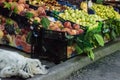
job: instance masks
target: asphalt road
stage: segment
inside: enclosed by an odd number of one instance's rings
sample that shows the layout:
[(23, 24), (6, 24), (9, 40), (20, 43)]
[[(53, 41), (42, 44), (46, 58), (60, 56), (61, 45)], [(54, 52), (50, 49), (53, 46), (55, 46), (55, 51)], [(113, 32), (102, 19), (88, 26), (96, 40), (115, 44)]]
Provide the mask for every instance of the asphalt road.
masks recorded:
[(79, 70), (79, 71), (72, 73), (71, 76), (70, 76), (64, 80), (120, 80), (120, 51), (118, 51), (108, 56), (106, 56), (106, 57), (99, 60), (92, 64), (85, 67), (84, 68)]

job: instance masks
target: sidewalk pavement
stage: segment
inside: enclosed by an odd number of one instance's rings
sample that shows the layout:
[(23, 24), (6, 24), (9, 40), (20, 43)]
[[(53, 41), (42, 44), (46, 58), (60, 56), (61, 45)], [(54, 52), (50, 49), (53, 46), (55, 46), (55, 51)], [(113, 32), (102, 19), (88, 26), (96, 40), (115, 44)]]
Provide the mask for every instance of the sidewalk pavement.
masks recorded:
[(73, 73), (67, 78), (64, 80), (120, 80), (120, 50), (118, 51), (117, 51), (113, 53), (112, 54), (105, 57), (97, 61), (96, 62), (89, 65), (81, 69), (76, 72)]

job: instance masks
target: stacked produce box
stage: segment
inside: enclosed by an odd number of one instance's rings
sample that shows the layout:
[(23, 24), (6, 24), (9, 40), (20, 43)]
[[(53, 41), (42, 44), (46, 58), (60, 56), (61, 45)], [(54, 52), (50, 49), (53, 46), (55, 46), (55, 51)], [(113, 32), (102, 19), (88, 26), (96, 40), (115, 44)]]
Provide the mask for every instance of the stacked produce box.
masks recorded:
[[(96, 13), (91, 15), (87, 13), (87, 11), (83, 8), (87, 8), (86, 2), (82, 2), (81, 6), (77, 3), (78, 6), (73, 5), (67, 1), (59, 0), (51, 0), (53, 1), (45, 0), (31, 0), (26, 2), (25, 0), (17, 0), (19, 1), (11, 0), (1, 0), (0, 3), (0, 14), (3, 16), (0, 16), (0, 44), (3, 44), (12, 46), (30, 53), (33, 58), (39, 58), (48, 59), (58, 63), (61, 61), (63, 61), (80, 54), (84, 53), (88, 55), (91, 59), (94, 59), (94, 54), (92, 50), (97, 47), (100, 46), (104, 46), (104, 43), (114, 39), (118, 36), (120, 35), (120, 25), (119, 21), (120, 17), (119, 13), (114, 10), (113, 7), (109, 6), (105, 6), (101, 4), (97, 4), (93, 3), (93, 5), (91, 8)], [(81, 7), (84, 10), (80, 10), (80, 6)], [(76, 3), (77, 1), (73, 2)], [(78, 9), (76, 8), (79, 7)], [(3, 14), (6, 13), (8, 14)]]

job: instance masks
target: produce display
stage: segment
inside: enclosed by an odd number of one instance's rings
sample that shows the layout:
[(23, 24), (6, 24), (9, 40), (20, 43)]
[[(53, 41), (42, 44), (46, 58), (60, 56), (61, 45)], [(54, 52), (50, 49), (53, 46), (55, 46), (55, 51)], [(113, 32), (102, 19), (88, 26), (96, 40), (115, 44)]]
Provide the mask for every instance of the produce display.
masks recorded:
[(19, 0), (18, 2), (11, 2), (13, 1), (9, 2), (3, 2), (1, 6), (5, 8), (7, 8), (13, 12), (22, 16), (24, 16), (28, 18), (29, 19), (33, 18), (32, 19), (32, 20), (36, 19), (35, 20), (37, 19), (39, 22), (42, 16), (46, 16), (45, 7), (44, 6), (40, 7), (37, 8), (39, 9), (35, 10), (29, 7), (29, 5), (25, 3), (25, 0), (21, 1), (23, 0)]
[(67, 10), (66, 10), (62, 13), (59, 14), (59, 16), (66, 20), (69, 20), (76, 23), (80, 25), (87, 26), (91, 27), (98, 24), (99, 23), (95, 21), (101, 21), (102, 19), (102, 18), (96, 15), (90, 15), (82, 10), (77, 10), (79, 9), (73, 10), (74, 9), (69, 9)]
[(51, 22), (49, 28), (50, 30), (54, 30), (59, 31), (66, 32), (71, 35), (77, 35), (85, 33), (84, 32), (84, 30), (80, 28), (81, 27), (77, 24), (73, 24), (73, 27), (72, 24), (69, 22), (64, 22), (63, 24), (59, 21), (55, 21), (57, 22)]
[[(4, 8), (8, 8), (9, 10), (9, 8), (14, 11), (16, 11), (16, 13), (20, 15), (25, 16), (30, 19), (30, 21), (34, 22), (32, 21), (36, 20), (40, 23), (42, 18), (43, 17), (47, 17), (45, 10), (46, 9), (45, 6), (40, 7), (36, 10), (29, 8), (29, 5), (25, 3), (25, 0), (21, 1), (22, 0), (19, 0), (18, 3), (14, 2), (4, 2)], [(52, 22), (50, 20), (50, 25), (48, 29), (53, 30), (59, 31), (63, 31), (69, 33), (71, 35), (75, 35), (83, 33), (83, 31), (84, 30), (80, 29), (80, 26), (76, 24), (75, 23), (72, 27), (71, 24), (72, 23), (68, 22), (63, 23), (63, 26), (62, 23), (60, 21)], [(77, 29), (76, 27), (77, 25)]]
[(30, 30), (26, 28), (22, 28), (20, 29), (16, 22), (8, 18), (6, 18), (0, 15), (0, 44), (11, 45), (9, 46), (15, 47), (19, 49), (27, 52), (30, 53), (31, 51), (30, 38), (31, 34)]
[(111, 18), (120, 19), (120, 14), (114, 10), (115, 9), (111, 6), (107, 6), (99, 4), (94, 4), (92, 7), (94, 11), (95, 9), (96, 14), (102, 18), (103, 19), (107, 19)]
[(37, 6), (45, 5), (47, 10), (54, 10), (61, 11), (69, 8), (70, 7), (64, 6), (60, 4), (55, 0), (29, 0), (29, 4), (31, 4)]
[[(50, 30), (64, 32), (70, 35), (76, 35), (83, 34), (84, 32), (84, 31), (81, 27), (80, 25), (76, 24), (74, 24), (68, 21), (65, 22), (55, 21), (54, 22), (47, 19), (50, 17), (46, 15), (45, 8), (46, 10), (45, 6), (40, 7), (39, 6), (37, 10), (35, 10), (29, 7), (29, 5), (25, 3), (25, 1), (18, 0), (20, 1), (16, 2), (11, 2), (13, 1), (3, 2), (3, 4), (1, 6), (10, 10), (14, 12), (13, 13), (19, 14), (19, 15), (27, 17), (30, 21), (31, 24), (35, 22), (36, 24), (40, 24), (38, 27), (37, 25), (38, 29), (42, 27), (46, 28), (44, 29), (48, 29)], [(28, 29), (24, 28), (19, 28), (17, 24), (15, 24), (17, 25), (12, 27), (14, 34), (7, 33), (9, 32), (9, 31), (4, 30), (4, 29), (0, 31), (1, 35), (0, 38), (1, 36), (1, 42), (0, 44), (4, 44), (12, 46), (25, 51), (27, 52), (31, 52), (30, 38), (32, 33), (31, 32), (29, 27), (27, 25)], [(67, 51), (68, 57), (71, 57), (72, 52), (76, 50), (72, 48), (74, 47), (72, 46), (67, 46)], [(8, 43), (4, 43), (2, 40), (4, 39), (4, 35), (7, 39), (8, 38), (7, 40), (5, 39)], [(13, 22), (9, 24), (14, 24), (14, 21), (13, 21), (9, 19), (10, 20), (9, 21)], [(7, 19), (5, 20), (8, 22), (7, 20), (9, 20)], [(6, 32), (6, 33), (5, 35), (4, 31)], [(1, 25), (3, 24), (2, 22)], [(1, 19), (2, 21), (2, 18)]]
[[(38, 36), (40, 37), (43, 35), (40, 35), (36, 36), (37, 32), (38, 30), (38, 32), (44, 28), (43, 30), (50, 31), (49, 34), (51, 34), (55, 32), (58, 34), (60, 34), (60, 37), (58, 36), (56, 37), (60, 38), (61, 38), (61, 33), (65, 33), (65, 39), (60, 41), (62, 42), (62, 41), (67, 43), (66, 47), (67, 51), (67, 58), (68, 58), (72, 57), (74, 52), (78, 54), (86, 53), (91, 59), (94, 59), (94, 56), (93, 49), (99, 46), (104, 46), (104, 43), (109, 40), (114, 39), (118, 36), (120, 36), (120, 24), (119, 18), (120, 20), (120, 14), (114, 10), (114, 8), (110, 6), (105, 6), (101, 4), (93, 4), (92, 8), (95, 12), (96, 13), (91, 15), (87, 13), (87, 6), (86, 2), (82, 2), (79, 6), (82, 10), (77, 9), (73, 9), (67, 6), (60, 5), (58, 1), (57, 3), (57, 0), (29, 0), (29, 4), (25, 2), (27, 1), (25, 0), (0, 0), (0, 7), (10, 10), (10, 12), (9, 16), (7, 17), (2, 17), (4, 16), (0, 15), (0, 44), (3, 44), (12, 46), (30, 53), (31, 51), (31, 46), (30, 41), (32, 33), (37, 38)], [(17, 21), (14, 21), (8, 17), (10, 17), (10, 13), (12, 15), (14, 13), (28, 19), (31, 26), (21, 27), (19, 27)], [(62, 19), (56, 19), (56, 17), (48, 15), (47, 12), (47, 11), (56, 12), (58, 12), (57, 17), (59, 17)], [(37, 9), (31, 8), (30, 5), (37, 6)], [(51, 37), (48, 41), (52, 42), (52, 39)], [(55, 39), (53, 41), (56, 40), (56, 42), (61, 40), (59, 40)], [(53, 44), (48, 44), (48, 46), (51, 46)], [(35, 33), (34, 30), (34, 29), (37, 29)], [(74, 1), (76, 3), (77, 1), (78, 0)], [(53, 34), (52, 37), (55, 37)], [(49, 37), (48, 34), (47, 37)], [(57, 46), (56, 49), (57, 51)]]

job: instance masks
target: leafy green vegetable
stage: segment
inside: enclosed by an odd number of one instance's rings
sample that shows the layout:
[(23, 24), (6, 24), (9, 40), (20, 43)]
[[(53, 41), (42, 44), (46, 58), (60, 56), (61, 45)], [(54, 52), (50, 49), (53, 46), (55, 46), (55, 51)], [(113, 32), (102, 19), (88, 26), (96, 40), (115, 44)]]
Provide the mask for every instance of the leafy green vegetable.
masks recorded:
[(27, 39), (26, 37), (26, 42), (30, 44), (31, 42), (31, 40), (32, 32), (28, 32)]
[(115, 32), (113, 30), (111, 33), (112, 38), (115, 39), (116, 39), (116, 35), (117, 36)]
[(10, 11), (11, 5), (11, 4), (7, 2), (4, 2), (4, 8), (8, 8)]
[(18, 34), (22, 31), (21, 30), (20, 28), (15, 28), (16, 33)]
[(49, 22), (48, 18), (44, 17), (41, 19), (41, 23), (42, 25), (45, 29), (49, 29), (48, 28), (50, 24), (50, 20)]
[(66, 35), (64, 36), (68, 39), (73, 39), (75, 37), (71, 35)]
[(95, 57), (93, 52), (92, 49), (89, 49), (88, 57), (93, 60), (94, 60)]
[(28, 12), (26, 12), (25, 16), (27, 16), (25, 17), (29, 19), (33, 17), (33, 13)]
[[(83, 50), (77, 45), (75, 45), (75, 49), (79, 55), (80, 54), (83, 53)], [(81, 44), (81, 46), (82, 46), (82, 45)]]
[(6, 19), (6, 24), (8, 25), (12, 25), (14, 22), (10, 19)]
[(38, 25), (40, 23), (36, 20), (34, 20), (33, 23), (34, 24)]
[(15, 7), (13, 11), (15, 13), (19, 12), (18, 11), (17, 7)]
[(104, 41), (102, 36), (98, 34), (94, 34), (95, 39), (96, 39), (100, 46), (104, 46)]
[[(120, 21), (113, 18), (109, 18), (109, 20), (106, 20), (104, 24), (104, 27), (106, 27), (106, 29), (110, 30), (106, 33), (109, 34), (111, 40), (115, 39), (116, 37), (120, 35)], [(105, 29), (104, 28), (104, 30), (105, 30)]]

